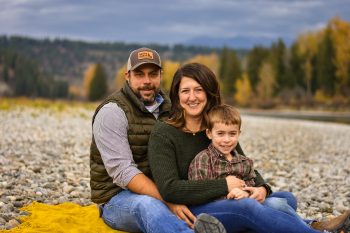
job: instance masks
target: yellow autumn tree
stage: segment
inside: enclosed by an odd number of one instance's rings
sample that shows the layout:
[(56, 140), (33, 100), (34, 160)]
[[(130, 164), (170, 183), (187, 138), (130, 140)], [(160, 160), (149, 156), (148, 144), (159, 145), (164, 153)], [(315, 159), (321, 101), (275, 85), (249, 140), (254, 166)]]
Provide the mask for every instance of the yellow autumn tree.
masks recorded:
[(197, 55), (184, 62), (185, 63), (195, 62), (203, 64), (210, 68), (214, 73), (217, 77), (218, 73), (219, 67), (219, 58), (217, 54), (214, 53), (207, 55), (201, 55), (203, 54)]
[(81, 87), (79, 87), (75, 85), (70, 85), (68, 91), (70, 97), (74, 99), (83, 97), (83, 95)]
[(276, 84), (276, 79), (274, 71), (272, 66), (270, 63), (264, 62), (261, 67), (259, 71), (259, 82), (257, 86), (257, 95), (261, 101), (269, 101), (271, 100), (273, 96), (273, 92)]
[(97, 65), (95, 64), (90, 64), (86, 70), (84, 74), (83, 85), (83, 91), (82, 95), (85, 99), (88, 96), (90, 85), (96, 71)]
[(238, 79), (236, 82), (236, 90), (237, 90), (234, 96), (234, 99), (237, 103), (238, 104), (242, 106), (246, 106), (249, 105), (250, 102), (252, 97), (253, 97), (253, 93), (250, 81), (248, 77), (247, 73), (243, 73), (242, 78)]
[(317, 52), (318, 44), (320, 37), (318, 33), (314, 33), (311, 32), (300, 35), (297, 40), (298, 42), (298, 51), (297, 51), (300, 56), (304, 58), (304, 64), (302, 65), (304, 73), (307, 94), (309, 97), (313, 94), (311, 93), (312, 73), (313, 69), (312, 60), (315, 56)]
[(335, 50), (335, 59), (334, 63), (336, 67), (336, 75), (337, 79), (336, 92), (338, 94), (344, 94), (350, 90), (350, 31), (350, 23), (342, 20), (338, 17), (332, 18), (329, 23), (329, 26), (331, 30), (331, 36)]
[(126, 64), (120, 68), (117, 72), (115, 76), (115, 83), (116, 89), (118, 89), (122, 88), (125, 82), (125, 73), (127, 69)]
[(179, 68), (180, 64), (180, 63), (169, 60), (164, 60), (162, 63), (163, 72), (162, 77), (162, 87), (167, 93), (170, 89), (173, 77), (177, 69)]

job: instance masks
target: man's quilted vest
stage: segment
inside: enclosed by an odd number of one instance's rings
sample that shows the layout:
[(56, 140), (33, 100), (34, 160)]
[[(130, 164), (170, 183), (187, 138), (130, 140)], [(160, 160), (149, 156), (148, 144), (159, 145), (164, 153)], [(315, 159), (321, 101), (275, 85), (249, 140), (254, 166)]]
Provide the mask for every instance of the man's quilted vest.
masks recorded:
[[(152, 179), (147, 156), (147, 147), (150, 134), (153, 127), (157, 120), (145, 107), (143, 103), (137, 98), (127, 83), (126, 83), (122, 89), (112, 94), (108, 97), (97, 107), (92, 120), (92, 125), (96, 115), (101, 108), (106, 104), (110, 102), (117, 103), (120, 108), (125, 112), (128, 122), (128, 140), (130, 145), (134, 160), (139, 170)], [(112, 179), (108, 174), (105, 168), (99, 151), (96, 145), (94, 138), (93, 137), (90, 149), (90, 175), (91, 197), (92, 201), (99, 204), (107, 202), (116, 194), (122, 190), (122, 188), (113, 183)], [(159, 120), (165, 120), (168, 116), (170, 108), (170, 100), (161, 91), (161, 94), (164, 100), (160, 107)]]

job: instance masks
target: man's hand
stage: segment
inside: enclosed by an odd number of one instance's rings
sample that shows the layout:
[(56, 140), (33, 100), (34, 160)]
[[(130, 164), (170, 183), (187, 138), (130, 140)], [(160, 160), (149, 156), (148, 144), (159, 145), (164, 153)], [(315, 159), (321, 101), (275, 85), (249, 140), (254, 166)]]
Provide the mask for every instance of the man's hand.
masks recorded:
[(191, 212), (186, 205), (176, 204), (165, 202), (165, 203), (168, 207), (179, 219), (184, 221), (187, 223), (189, 227), (193, 229), (196, 218)]
[(234, 176), (230, 175), (226, 177), (226, 180), (228, 188), (228, 192), (230, 192), (235, 188), (240, 188), (245, 187), (245, 182), (242, 180)]
[(234, 188), (234, 190), (233, 188), (229, 194), (228, 192), (227, 199), (234, 199), (238, 200), (240, 199), (249, 197), (249, 193), (238, 188)]
[(246, 187), (242, 188), (242, 190), (250, 192), (252, 194), (248, 197), (255, 199), (261, 203), (264, 202), (265, 199), (267, 195), (267, 192), (265, 188), (263, 187)]
[(184, 221), (192, 228), (193, 228), (193, 224), (196, 219), (196, 218), (187, 207), (188, 206), (178, 204), (174, 204), (167, 202), (164, 201), (161, 196), (154, 182), (142, 173), (137, 175), (130, 181), (128, 185), (128, 189), (134, 192), (139, 194), (148, 195), (157, 199), (165, 203), (172, 212), (180, 219)]

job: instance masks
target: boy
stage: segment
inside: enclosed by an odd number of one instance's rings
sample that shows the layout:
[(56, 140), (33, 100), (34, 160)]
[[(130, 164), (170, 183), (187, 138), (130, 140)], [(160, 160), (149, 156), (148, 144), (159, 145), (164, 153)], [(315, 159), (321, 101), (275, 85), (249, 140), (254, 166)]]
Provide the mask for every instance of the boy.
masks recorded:
[(229, 175), (233, 175), (245, 181), (245, 185), (241, 188), (234, 188), (227, 196), (228, 199), (239, 199), (249, 197), (249, 193), (242, 189), (247, 186), (252, 187), (255, 185), (254, 178), (256, 177), (253, 166), (253, 161), (249, 158), (243, 155), (238, 154), (234, 148), (236, 147), (240, 133), (241, 123), (241, 118), (238, 110), (231, 106), (227, 105), (221, 105), (213, 108), (208, 115), (208, 127), (206, 131), (208, 138), (212, 140), (212, 142), (207, 149), (200, 152), (191, 163), (189, 169), (188, 178), (191, 180), (215, 179), (224, 178)]
[[(239, 199), (246, 198), (250, 196), (249, 192), (244, 190), (247, 186), (253, 187), (255, 184), (254, 180), (255, 176), (253, 165), (253, 161), (246, 156), (238, 154), (234, 148), (236, 147), (240, 133), (241, 123), (241, 118), (238, 110), (231, 106), (227, 105), (219, 105), (211, 109), (208, 115), (208, 127), (206, 131), (207, 136), (212, 142), (206, 149), (197, 154), (190, 164), (188, 175), (188, 180), (194, 180), (215, 179), (224, 178), (229, 175), (233, 175), (240, 179), (245, 181), (245, 185), (242, 185), (242, 188), (233, 188), (227, 195), (227, 199)], [(262, 204), (267, 206), (294, 216), (298, 218), (311, 227), (317, 230), (328, 232), (341, 232), (341, 229), (348, 229), (350, 222), (350, 211), (348, 210), (343, 214), (331, 220), (323, 222), (319, 222), (310, 220), (303, 220), (287, 202), (285, 198), (278, 197), (278, 193), (273, 197), (267, 197)]]

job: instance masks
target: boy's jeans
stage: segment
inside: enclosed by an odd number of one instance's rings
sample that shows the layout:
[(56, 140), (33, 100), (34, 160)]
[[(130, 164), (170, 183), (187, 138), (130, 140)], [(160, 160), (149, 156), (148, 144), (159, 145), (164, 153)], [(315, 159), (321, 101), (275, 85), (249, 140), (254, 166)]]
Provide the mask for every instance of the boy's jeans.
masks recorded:
[(281, 211), (296, 217), (307, 225), (311, 224), (314, 221), (310, 220), (305, 220), (300, 217), (297, 213), (296, 211), (297, 207), (297, 201), (293, 194), (289, 192), (276, 192), (271, 194), (268, 198), (266, 198), (263, 204), (264, 205)]

